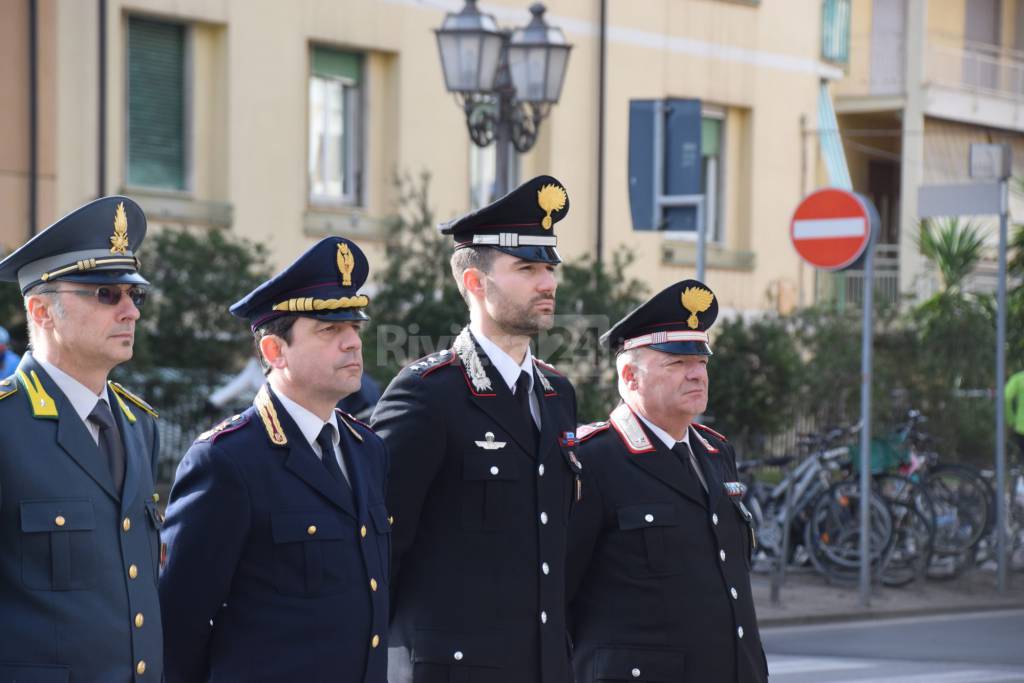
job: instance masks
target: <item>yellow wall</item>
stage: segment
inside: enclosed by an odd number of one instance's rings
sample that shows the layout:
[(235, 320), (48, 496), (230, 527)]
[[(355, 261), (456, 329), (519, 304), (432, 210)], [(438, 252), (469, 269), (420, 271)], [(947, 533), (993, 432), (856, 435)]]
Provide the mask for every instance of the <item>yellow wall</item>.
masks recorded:
[[(278, 266), (305, 250), (328, 223), (332, 231), (352, 230), (374, 261), (384, 253), (372, 229), (394, 209), (393, 174), (431, 172), (431, 200), (439, 221), (468, 210), (470, 143), (461, 111), (445, 91), (433, 31), (443, 20), (442, 3), (396, 0), (112, 0), (108, 3), (107, 192), (134, 190), (124, 186), (125, 38), (128, 15), (137, 13), (187, 22), (192, 26), (191, 186), (172, 200), (230, 205), (233, 229), (268, 246)], [(815, 139), (801, 138), (800, 115), (814, 127), (819, 77), (839, 72), (819, 64), (819, 0), (750, 3), (715, 0), (648, 0), (609, 4), (604, 215), (606, 257), (629, 245), (639, 255), (633, 273), (654, 289), (694, 274), (692, 244), (631, 229), (627, 190), (628, 101), (638, 98), (695, 97), (726, 111), (723, 243), (710, 248), (708, 279), (727, 309), (769, 308), (768, 290), (811, 282), (809, 269), (801, 269), (787, 238), (790, 214), (814, 178), (813, 169), (801, 176), (802, 155), (813, 161)], [(548, 172), (563, 180), (572, 198), (572, 214), (559, 225), (560, 251), (570, 259), (592, 251), (596, 240), (597, 171), (598, 1), (550, 0), (548, 22), (564, 29), (573, 47), (561, 100), (544, 123), (535, 149), (521, 160), (521, 178)], [(308, 206), (306, 170), (309, 47), (316, 42), (365, 52), (367, 80), (364, 207), (333, 211)], [(56, 125), (58, 144), (55, 210), (70, 210), (95, 193), (96, 67), (96, 15), (92, 3), (59, 4), (57, 56), (60, 102)], [(482, 4), (504, 26), (524, 25), (529, 18), (526, 0), (501, 0)], [(162, 193), (141, 192), (144, 207), (167, 199)], [(154, 212), (150, 220), (156, 227), (169, 221)], [(753, 268), (741, 266), (753, 251)], [(674, 254), (669, 264), (663, 257), (666, 248)]]

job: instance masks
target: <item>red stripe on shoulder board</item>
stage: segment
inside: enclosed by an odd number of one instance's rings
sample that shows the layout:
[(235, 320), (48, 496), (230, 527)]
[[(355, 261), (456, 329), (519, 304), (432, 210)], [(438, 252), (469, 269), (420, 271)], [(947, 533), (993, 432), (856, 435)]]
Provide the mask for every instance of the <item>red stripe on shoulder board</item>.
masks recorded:
[(564, 374), (560, 372), (555, 368), (549, 364), (542, 361), (534, 357), (534, 363), (544, 369), (548, 370), (553, 373), (561, 377), (564, 377)]
[(715, 436), (723, 441), (729, 441), (724, 435), (709, 427), (703, 424), (697, 423), (693, 423), (694, 426), (703, 430)]

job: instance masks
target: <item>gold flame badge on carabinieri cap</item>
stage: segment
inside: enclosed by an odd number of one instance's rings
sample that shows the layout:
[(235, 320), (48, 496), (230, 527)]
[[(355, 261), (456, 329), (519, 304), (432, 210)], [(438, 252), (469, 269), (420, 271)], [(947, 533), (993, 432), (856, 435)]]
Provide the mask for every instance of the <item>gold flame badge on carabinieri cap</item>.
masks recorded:
[(696, 280), (684, 280), (667, 287), (619, 321), (600, 340), (616, 352), (643, 347), (649, 347), (662, 352), (684, 355), (711, 355), (708, 331), (717, 318), (718, 304), (714, 293), (703, 283)]
[(253, 329), (277, 317), (284, 315), (296, 315), (327, 320), (368, 320), (365, 310), (369, 303), (369, 297), (358, 292), (367, 279), (369, 271), (367, 259), (360, 248), (353, 241), (340, 237), (327, 237), (313, 246), (282, 271), (230, 307), (231, 313), (250, 322)]
[(567, 200), (567, 196), (565, 191), (561, 186), (554, 184), (545, 184), (537, 193), (539, 206), (545, 211), (545, 215), (542, 220), (541, 225), (544, 230), (550, 230), (553, 224), (551, 216), (552, 212), (559, 211), (563, 209)]

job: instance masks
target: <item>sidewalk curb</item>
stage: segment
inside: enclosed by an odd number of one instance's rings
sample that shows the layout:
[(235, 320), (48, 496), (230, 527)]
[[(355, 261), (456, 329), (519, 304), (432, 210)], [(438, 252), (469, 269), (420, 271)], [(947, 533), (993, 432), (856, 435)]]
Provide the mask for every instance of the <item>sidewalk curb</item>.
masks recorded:
[(1024, 609), (1024, 600), (1015, 600), (1007, 603), (995, 604), (987, 603), (928, 608), (914, 608), (883, 610), (873, 609), (869, 607), (862, 610), (812, 615), (807, 614), (781, 617), (758, 618), (758, 625), (760, 629), (775, 627), (809, 625), (871, 620), (883, 620), (910, 617), (962, 614), (976, 612), (992, 612)]

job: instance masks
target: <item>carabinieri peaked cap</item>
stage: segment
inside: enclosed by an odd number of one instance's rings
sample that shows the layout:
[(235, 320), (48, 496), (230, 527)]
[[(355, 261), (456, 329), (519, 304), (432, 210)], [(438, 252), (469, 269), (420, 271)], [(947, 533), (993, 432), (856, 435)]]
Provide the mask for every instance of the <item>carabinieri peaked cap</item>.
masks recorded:
[(122, 196), (109, 196), (94, 200), (71, 212), (34, 236), (29, 241), (0, 261), (0, 281), (17, 282), (23, 294), (35, 285), (56, 280), (64, 280), (92, 284), (149, 284), (138, 271), (140, 266), (136, 253), (145, 236), (147, 224), (143, 211), (133, 200)]
[(237, 317), (248, 320), (253, 330), (275, 318), (287, 315), (295, 315), (333, 321), (351, 320), (357, 321), (370, 319), (364, 310), (369, 303), (368, 297), (357, 293), (368, 277), (369, 265), (364, 253), (354, 242), (345, 238), (332, 236), (322, 239), (280, 272), (262, 284), (230, 307), (230, 312)]
[(525, 260), (557, 264), (562, 261), (556, 249), (555, 224), (567, 215), (570, 201), (563, 185), (551, 176), (541, 175), (526, 182), (492, 203), (474, 212), (440, 225), (439, 229), (442, 234), (454, 236), (455, 249), (477, 246), (488, 246)]
[(688, 279), (669, 286), (629, 313), (600, 338), (601, 343), (606, 344), (616, 353), (645, 346), (668, 353), (684, 355), (712, 355), (707, 331), (717, 319), (718, 303), (712, 291), (700, 281)]

